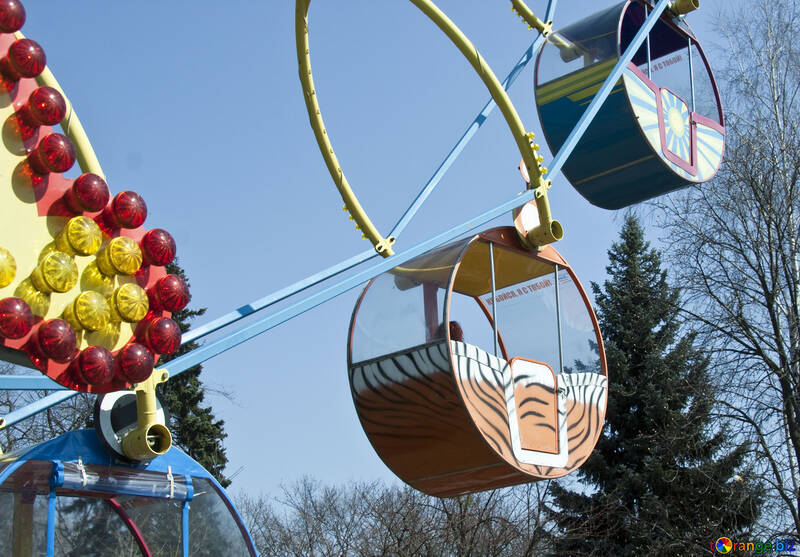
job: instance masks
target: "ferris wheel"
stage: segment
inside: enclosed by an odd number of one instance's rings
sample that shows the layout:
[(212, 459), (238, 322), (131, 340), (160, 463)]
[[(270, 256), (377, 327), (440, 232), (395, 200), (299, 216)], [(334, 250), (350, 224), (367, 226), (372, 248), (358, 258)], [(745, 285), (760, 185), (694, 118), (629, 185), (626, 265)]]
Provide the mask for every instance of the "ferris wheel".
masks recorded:
[[(379, 232), (346, 177), (326, 129), (312, 72), (309, 30), (310, 0), (296, 0), (295, 31), (299, 74), (311, 126), (346, 213), (373, 248), (183, 334), (170, 316), (188, 305), (190, 294), (184, 282), (164, 269), (175, 257), (175, 242), (167, 230), (146, 228), (147, 204), (135, 191), (112, 192), (76, 112), (46, 62), (43, 47), (20, 33), (26, 14), (18, 0), (0, 2), (0, 72), (3, 95), (4, 148), (0, 150), (0, 359), (41, 370), (42, 376), (0, 376), (0, 388), (57, 391), (0, 419), (5, 428), (82, 392), (98, 394), (98, 443), (81, 434), (85, 454), (62, 441), (10, 457), (0, 468), (0, 484), (23, 493), (22, 473), (34, 473), (32, 462), (45, 461), (68, 468), (67, 477), (53, 480), (45, 467), (41, 494), (51, 497), (146, 496), (107, 486), (99, 467), (111, 457), (119, 477), (149, 473), (165, 499), (182, 493), (184, 523), (188, 524), (193, 482), (207, 482), (229, 510), (233, 509), (219, 484), (174, 455), (164, 410), (155, 396), (155, 386), (347, 291), (367, 283), (353, 311), (348, 340), (348, 376), (355, 406), (368, 439), (388, 467), (404, 481), (428, 494), (448, 496), (562, 476), (576, 470), (590, 454), (603, 428), (609, 380), (601, 333), (589, 299), (571, 265), (551, 246), (565, 235), (547, 194), (559, 172), (592, 204), (613, 210), (713, 178), (722, 160), (726, 130), (716, 85), (702, 47), (683, 16), (699, 6), (694, 0), (628, 0), (557, 29), (553, 27), (557, 0), (550, 0), (542, 20), (521, 0), (511, 0), (511, 10), (539, 35), (502, 82), (467, 37), (431, 0), (411, 0), (465, 56), (492, 97), (391, 230)], [(394, 244), (493, 109), (498, 107), (516, 144), (526, 190), (408, 249), (396, 252)], [(530, 62), (535, 64), (535, 100), (546, 142), (555, 156), (547, 165), (535, 135), (525, 127), (506, 91)], [(160, 357), (263, 310), (266, 315), (161, 366)], [(240, 529), (242, 555), (255, 551), (234, 510), (229, 517)], [(509, 226), (464, 235), (502, 215), (509, 215)], [(122, 505), (108, 504), (123, 521), (135, 522)], [(77, 162), (83, 174), (73, 180), (62, 176)], [(187, 526), (181, 542), (185, 555), (191, 553)], [(146, 547), (146, 535), (130, 530), (140, 548)], [(272, 306), (291, 297), (291, 303), (275, 310)], [(53, 523), (48, 519), (48, 554)]]

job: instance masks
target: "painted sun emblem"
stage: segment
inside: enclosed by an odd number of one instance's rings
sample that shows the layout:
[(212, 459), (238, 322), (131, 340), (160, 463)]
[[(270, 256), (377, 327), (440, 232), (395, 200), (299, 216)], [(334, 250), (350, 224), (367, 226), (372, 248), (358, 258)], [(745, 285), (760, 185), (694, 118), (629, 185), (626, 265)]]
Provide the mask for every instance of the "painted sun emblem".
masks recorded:
[(672, 93), (666, 90), (662, 90), (662, 107), (665, 132), (666, 147), (675, 154), (690, 163), (691, 153), (691, 145), (689, 113), (688, 107), (685, 102)]

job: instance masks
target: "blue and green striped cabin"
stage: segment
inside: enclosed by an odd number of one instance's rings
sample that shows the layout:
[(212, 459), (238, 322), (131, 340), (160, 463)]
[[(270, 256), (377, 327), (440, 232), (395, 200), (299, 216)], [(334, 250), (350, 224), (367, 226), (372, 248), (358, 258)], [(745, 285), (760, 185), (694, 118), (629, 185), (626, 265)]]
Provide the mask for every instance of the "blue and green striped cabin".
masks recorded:
[[(718, 170), (724, 149), (724, 122), (718, 92), (711, 70), (696, 38), (682, 18), (673, 18), (665, 12), (631, 62), (563, 167), (563, 172), (572, 185), (592, 204), (609, 209), (619, 209), (713, 177)], [(646, 0), (627, 0), (551, 34), (538, 56), (535, 83), (536, 100), (543, 130), (552, 152), (558, 151), (636, 33), (640, 29), (651, 6)]]

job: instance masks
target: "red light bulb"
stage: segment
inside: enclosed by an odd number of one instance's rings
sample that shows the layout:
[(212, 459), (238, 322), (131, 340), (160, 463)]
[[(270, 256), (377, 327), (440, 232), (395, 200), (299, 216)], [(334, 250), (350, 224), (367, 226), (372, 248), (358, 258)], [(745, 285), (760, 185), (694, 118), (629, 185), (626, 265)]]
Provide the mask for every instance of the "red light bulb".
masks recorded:
[(76, 213), (89, 212), (96, 212), (102, 210), (108, 203), (110, 196), (107, 184), (101, 177), (91, 173), (84, 173), (73, 182), (72, 187), (65, 192), (64, 200), (70, 209)]
[(26, 15), (23, 5), (17, 0), (2, 0), (0, 3), (0, 32), (7, 33), (13, 33), (21, 29), (26, 19)]
[(0, 299), (0, 336), (11, 339), (18, 339), (23, 337), (29, 333), (34, 323), (34, 317), (30, 308), (22, 299), (12, 297)]
[(152, 229), (147, 232), (142, 239), (140, 245), (145, 261), (152, 265), (164, 266), (170, 263), (174, 259), (176, 251), (176, 245), (172, 236), (166, 231), (162, 229)]
[(100, 346), (92, 346), (82, 351), (78, 359), (78, 373), (85, 383), (96, 385), (101, 385), (109, 382), (114, 376), (116, 363), (112, 354), (106, 349)]
[(39, 144), (30, 154), (28, 159), (33, 170), (40, 175), (44, 175), (50, 173), (60, 173), (69, 170), (74, 164), (76, 157), (75, 151), (71, 141), (66, 136), (56, 133), (51, 133), (40, 140)]
[(118, 370), (123, 379), (132, 383), (137, 383), (143, 381), (149, 377), (153, 370), (154, 366), (154, 359), (152, 354), (143, 344), (133, 343), (125, 346), (118, 352), (117, 357)]
[(181, 339), (181, 332), (179, 326), (176, 322), (169, 318), (162, 317), (152, 320), (148, 325), (145, 332), (145, 341), (150, 349), (159, 354), (172, 354), (180, 347)]
[(146, 218), (147, 214), (147, 208), (145, 203), (141, 196), (135, 192), (131, 191), (124, 191), (117, 194), (113, 199), (111, 203), (111, 217), (114, 224), (120, 228), (135, 229), (142, 225)]
[(61, 363), (67, 363), (75, 358), (77, 350), (77, 342), (75, 332), (67, 322), (61, 319), (51, 319), (41, 324), (38, 330), (37, 338), (41, 349), (45, 357)]
[(12, 43), (8, 49), (8, 55), (3, 59), (7, 62), (5, 65), (8, 73), (7, 77), (14, 81), (24, 78), (32, 78), (41, 74), (46, 65), (46, 57), (44, 52), (40, 45), (33, 40), (25, 38), (26, 39), (19, 39)]
[(179, 311), (185, 308), (188, 304), (191, 298), (189, 290), (183, 279), (173, 274), (168, 274), (158, 280), (154, 286), (148, 290), (152, 310), (165, 310), (171, 312)]
[(66, 103), (64, 97), (55, 89), (47, 86), (35, 89), (30, 95), (26, 105), (28, 113), (34, 122), (40, 125), (52, 126), (61, 122), (64, 118), (66, 114)]

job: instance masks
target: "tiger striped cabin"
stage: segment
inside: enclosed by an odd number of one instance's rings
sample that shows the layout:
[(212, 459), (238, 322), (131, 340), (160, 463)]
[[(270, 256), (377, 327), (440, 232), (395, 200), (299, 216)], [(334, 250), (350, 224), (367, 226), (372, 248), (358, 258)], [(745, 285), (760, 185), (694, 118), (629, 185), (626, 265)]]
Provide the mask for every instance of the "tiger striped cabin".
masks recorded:
[[(715, 175), (722, 160), (725, 132), (723, 115), (717, 87), (710, 67), (697, 39), (682, 17), (675, 19), (667, 9), (651, 31), (646, 42), (635, 55), (563, 167), (563, 172), (573, 186), (591, 203), (606, 209), (618, 209), (694, 183), (707, 181)], [(552, 153), (559, 150), (607, 77), (644, 22), (651, 3), (645, 0), (627, 0), (550, 34), (537, 59), (535, 82), (535, 95), (541, 124)]]
[(450, 496), (562, 476), (578, 468), (591, 452), (602, 430), (607, 398), (607, 373), (603, 343), (595, 315), (584, 291), (567, 262), (550, 245), (532, 253), (523, 247), (514, 228), (503, 226), (431, 251), (372, 280), (363, 291), (352, 314), (348, 344), (348, 361), (350, 385), (357, 413), (370, 442), (388, 467), (409, 485), (434, 496)]

